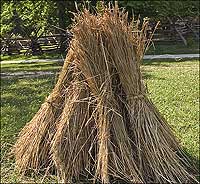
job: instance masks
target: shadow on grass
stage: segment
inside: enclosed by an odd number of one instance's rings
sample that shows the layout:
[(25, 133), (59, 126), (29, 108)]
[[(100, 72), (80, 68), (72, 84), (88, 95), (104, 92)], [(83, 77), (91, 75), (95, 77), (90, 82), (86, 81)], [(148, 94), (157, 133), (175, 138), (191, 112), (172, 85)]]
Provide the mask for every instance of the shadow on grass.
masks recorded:
[(188, 61), (186, 62), (191, 61), (192, 63), (192, 60), (196, 60), (198, 59), (194, 59), (190, 60), (192, 59), (186, 58), (182, 59), (154, 59), (148, 60), (150, 59), (146, 60), (148, 59), (143, 60), (142, 66), (143, 65), (144, 66), (149, 66), (147, 65), (154, 66), (159, 66), (168, 67), (172, 66), (169, 64), (178, 63), (184, 62)]
[(16, 78), (8, 79), (1, 79), (1, 89), (3, 93), (2, 95), (1, 98), (1, 104), (5, 104), (4, 99), (8, 98), (7, 97), (3, 95), (5, 92), (5, 94), (8, 93), (12, 94), (12, 96), (7, 96), (13, 98), (13, 100), (10, 99), (10, 102), (14, 103), (15, 99), (16, 101), (18, 100), (17, 97), (22, 97), (28, 99), (29, 99), (29, 96), (34, 99), (37, 98), (37, 95), (43, 92), (49, 91), (44, 88), (53, 88), (53, 87), (55, 83), (55, 76), (42, 76), (40, 77), (39, 77), (31, 79), (20, 79)]
[(53, 88), (55, 81), (54, 77), (42, 77), (44, 78), (24, 79), (1, 79), (1, 125), (2, 135), (10, 130), (13, 132), (17, 131), (17, 127), (20, 128), (28, 121), (31, 119), (32, 115), (37, 111), (44, 100), (45, 98)]
[(158, 41), (154, 43), (154, 48), (152, 44), (147, 51), (147, 54), (183, 54), (187, 53), (194, 54), (198, 54), (199, 52), (199, 41), (192, 40), (188, 40), (188, 44), (186, 47), (184, 44), (175, 42), (168, 42)]
[(51, 63), (33, 63), (17, 64), (11, 64), (7, 65), (7, 64), (1, 66), (1, 72), (9, 72), (26, 71), (57, 71), (61, 70), (61, 68), (63, 64), (62, 62), (53, 62)]
[(51, 52), (47, 52), (41, 55), (31, 56), (33, 55), (28, 56), (21, 54), (5, 55), (1, 55), (1, 61), (16, 60), (24, 60), (39, 59), (59, 59), (64, 58), (66, 57), (66, 53), (57, 53)]
[(21, 63), (17, 64), (13, 63), (14, 64), (4, 64), (0, 67), (5, 68), (16, 67), (20, 68), (29, 67), (39, 67), (37, 66), (41, 67), (46, 66), (52, 67), (50, 66), (60, 66), (62, 62), (50, 62), (52, 63), (46, 62), (47, 63), (43, 62), (36, 62), (32, 63)]
[(151, 72), (143, 71), (142, 74), (142, 79), (145, 80), (150, 79), (163, 80), (167, 80), (163, 77), (158, 77), (152, 74), (149, 73)]

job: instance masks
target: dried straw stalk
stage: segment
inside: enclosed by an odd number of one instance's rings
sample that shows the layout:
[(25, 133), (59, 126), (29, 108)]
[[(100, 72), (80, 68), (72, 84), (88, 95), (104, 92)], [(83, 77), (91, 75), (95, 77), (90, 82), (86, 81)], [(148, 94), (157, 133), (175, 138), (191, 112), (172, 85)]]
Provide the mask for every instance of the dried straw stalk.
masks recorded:
[(107, 183), (118, 180), (134, 183), (196, 182), (195, 177), (189, 172), (188, 168), (191, 168), (187, 159), (181, 152), (179, 144), (167, 123), (147, 96), (141, 75), (140, 66), (147, 44), (146, 32), (149, 21), (144, 21), (140, 30), (139, 25), (139, 21), (132, 20), (130, 24), (128, 21), (128, 14), (119, 10), (118, 6), (112, 7), (103, 7), (103, 12), (93, 15), (86, 9), (81, 13), (75, 14), (75, 24), (72, 30), (74, 37), (72, 41), (71, 48), (64, 65), (57, 84), (52, 93), (45, 102), (29, 124), (23, 129), (15, 146), (16, 164), (22, 173), (30, 169), (35, 170), (37, 173), (42, 170), (54, 169), (58, 176), (60, 182), (68, 182), (87, 181)]
[[(108, 41), (104, 40), (111, 59), (118, 73), (122, 86), (122, 87), (126, 94), (127, 108), (130, 118), (131, 137), (136, 147), (137, 152), (136, 153), (137, 156), (136, 163), (144, 178), (145, 182), (154, 182), (158, 183), (169, 182), (186, 182), (195, 181), (195, 178), (184, 168), (187, 163), (182, 163), (181, 159), (177, 153), (181, 149), (169, 126), (149, 99), (146, 94), (142, 82), (142, 78), (140, 70), (141, 57), (136, 56), (143, 56), (143, 51), (145, 47), (145, 36), (146, 22), (143, 23), (142, 29), (139, 34), (134, 35), (132, 32), (132, 24), (128, 24), (126, 14), (121, 13), (118, 8), (114, 8), (114, 13), (108, 10), (103, 16), (103, 26), (105, 37)], [(137, 43), (136, 47), (133, 43)], [(135, 42), (135, 40), (139, 41)]]

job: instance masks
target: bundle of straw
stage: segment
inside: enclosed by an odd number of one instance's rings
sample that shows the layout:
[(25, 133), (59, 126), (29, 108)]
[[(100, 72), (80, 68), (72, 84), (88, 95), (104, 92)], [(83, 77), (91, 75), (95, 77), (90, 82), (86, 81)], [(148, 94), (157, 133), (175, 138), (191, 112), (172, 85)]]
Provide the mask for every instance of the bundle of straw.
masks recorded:
[(151, 101), (147, 96), (143, 82), (140, 67), (144, 52), (148, 43), (146, 36), (148, 21), (144, 21), (142, 27), (139, 29), (139, 21), (132, 20), (130, 24), (128, 21), (128, 15), (124, 10), (120, 11), (117, 5), (109, 8), (103, 6), (103, 11), (93, 16), (86, 8), (83, 12), (75, 13), (75, 24), (72, 30), (74, 36), (71, 45), (70, 50), (57, 83), (52, 93), (29, 124), (23, 129), (15, 146), (16, 164), (19, 169), (23, 173), (30, 169), (35, 170), (37, 173), (43, 170), (48, 171), (55, 170), (58, 176), (60, 182), (70, 182), (87, 181), (107, 183), (114, 181), (136, 183), (196, 182), (195, 178), (189, 171), (192, 167), (186, 157), (182, 152), (178, 142), (172, 132), (169, 126)]
[(52, 92), (42, 105), (39, 110), (33, 118), (22, 130), (19, 135), (19, 137), (14, 147), (14, 150), (16, 158), (16, 164), (20, 172), (24, 173), (30, 169), (38, 172), (39, 170), (47, 168), (52, 162), (51, 161), (49, 152), (50, 148), (50, 143), (55, 132), (55, 123), (59, 117), (62, 111), (64, 105), (65, 89), (69, 84), (71, 80), (72, 76), (71, 68), (70, 66), (73, 59), (73, 55), (72, 51), (70, 51), (67, 58), (60, 75), (57, 83), (55, 87)]

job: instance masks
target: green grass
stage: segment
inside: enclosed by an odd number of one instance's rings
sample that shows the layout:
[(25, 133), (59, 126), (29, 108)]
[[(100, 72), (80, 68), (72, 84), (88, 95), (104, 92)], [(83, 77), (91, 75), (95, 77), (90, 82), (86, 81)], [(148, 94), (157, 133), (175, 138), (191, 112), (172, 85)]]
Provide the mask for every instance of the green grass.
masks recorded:
[(180, 139), (181, 143), (190, 155), (197, 158), (199, 155), (199, 91), (199, 63), (196, 59), (191, 61), (170, 62), (168, 61), (162, 62), (156, 61), (152, 62), (146, 61), (143, 67), (144, 72), (144, 77), (147, 82), (150, 95), (153, 101), (172, 127), (175, 133), (178, 137)]
[[(197, 60), (186, 61), (178, 62), (166, 60), (167, 61), (145, 61), (142, 70), (143, 74), (148, 86), (149, 95), (162, 114), (168, 121), (177, 136), (180, 140), (181, 144), (190, 156), (194, 159), (199, 159), (199, 124), (199, 69)], [(2, 148), (1, 152), (2, 156), (1, 163), (1, 183), (11, 183), (28, 182), (30, 183), (42, 181), (42, 177), (24, 177), (20, 178), (18, 173), (14, 169), (14, 160), (5, 155), (16, 141), (16, 137), (20, 130), (33, 116), (37, 111), (45, 98), (51, 91), (56, 82), (54, 76), (48, 77), (28, 79), (2, 79), (1, 82), (1, 139)], [(56, 182), (56, 178), (52, 176), (45, 182)], [(8, 70), (9, 67), (5, 68)]]
[[(19, 131), (26, 123), (26, 122), (30, 121), (33, 116), (37, 111), (40, 105), (44, 100), (45, 96), (49, 94), (55, 83), (54, 75), (50, 77), (29, 79), (2, 79), (1, 82), (1, 130), (1, 156), (4, 157), (0, 159), (3, 163), (1, 165), (1, 184), (6, 182), (10, 183), (14, 182), (16, 183), (21, 181), (18, 176), (17, 173), (13, 171), (13, 160), (6, 157), (6, 153), (10, 150), (8, 149), (14, 144), (17, 135)], [(22, 181), (24, 182), (24, 178)]]
[(7, 73), (7, 72), (9, 73), (21, 71), (56, 71), (61, 68), (62, 63), (60, 62), (36, 62), (34, 63), (27, 63), (11, 64), (1, 64), (1, 70), (2, 74), (3, 72)]
[(197, 42), (193, 42), (191, 43), (189, 42), (188, 46), (186, 46), (182, 43), (176, 43), (170, 42), (172, 43), (155, 42), (153, 47), (153, 45), (152, 44), (149, 48), (149, 49), (146, 54), (153, 54), (157, 55), (162, 54), (198, 54), (199, 52), (199, 43)]
[(18, 55), (9, 55), (11, 56), (6, 55), (2, 56), (4, 55), (1, 55), (1, 61), (5, 61), (16, 60), (24, 60), (39, 59), (60, 59), (65, 58), (65, 54), (53, 53), (43, 53), (45, 54), (33, 56), (29, 55), (31, 56), (26, 56), (22, 54)]

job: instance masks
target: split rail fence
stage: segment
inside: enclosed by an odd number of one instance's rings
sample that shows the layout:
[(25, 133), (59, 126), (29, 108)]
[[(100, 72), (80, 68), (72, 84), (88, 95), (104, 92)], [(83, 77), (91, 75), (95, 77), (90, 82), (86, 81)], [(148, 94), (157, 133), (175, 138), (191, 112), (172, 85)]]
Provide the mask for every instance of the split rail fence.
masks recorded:
[[(196, 23), (195, 24), (191, 22), (187, 21), (183, 21), (181, 20), (174, 23), (169, 19), (169, 23), (167, 24), (162, 24), (159, 26), (154, 34), (153, 38), (153, 42), (181, 42), (185, 45), (187, 45), (189, 39), (197, 40), (198, 42), (199, 38), (199, 29), (200, 25)], [(62, 52), (63, 50), (63, 46), (65, 46), (64, 51), (68, 48), (72, 35), (69, 33), (65, 34), (56, 34), (52, 35), (44, 36), (41, 37), (36, 40), (41, 52), (43, 53), (50, 52)], [(26, 55), (31, 54), (31, 50), (33, 50), (32, 46), (33, 48), (32, 40), (23, 38), (14, 38), (10, 37), (12, 38), (1, 38), (1, 54), (5, 55), (20, 54), (24, 54)], [(154, 30), (155, 24), (153, 24), (149, 26), (149, 33), (150, 33)]]

